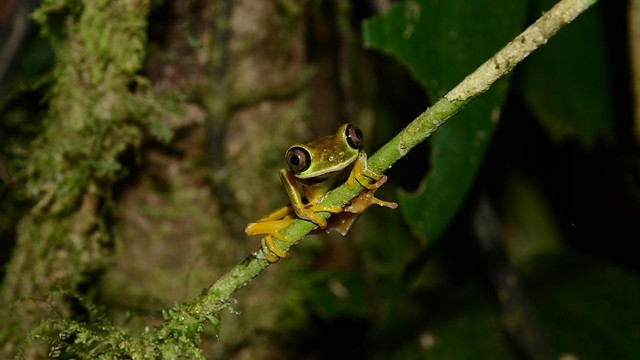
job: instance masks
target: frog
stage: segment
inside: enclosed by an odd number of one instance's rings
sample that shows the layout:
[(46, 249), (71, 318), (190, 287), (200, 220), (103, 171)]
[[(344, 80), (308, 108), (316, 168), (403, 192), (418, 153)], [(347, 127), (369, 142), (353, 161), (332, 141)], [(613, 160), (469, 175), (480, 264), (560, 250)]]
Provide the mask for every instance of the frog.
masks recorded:
[[(312, 222), (320, 229), (328, 232), (333, 230), (345, 236), (363, 211), (373, 204), (394, 209), (398, 206), (393, 202), (382, 201), (373, 195), (387, 180), (387, 176), (370, 170), (367, 165), (367, 155), (363, 148), (364, 135), (361, 129), (352, 123), (345, 123), (340, 126), (334, 134), (321, 137), (303, 144), (293, 144), (285, 153), (285, 160), (289, 169), (280, 169), (279, 175), (291, 203), (245, 226), (246, 235), (255, 235), (266, 234), (262, 239), (263, 254), (270, 263), (277, 262), (279, 258), (287, 257), (289, 253), (276, 248), (275, 240), (287, 241), (288, 240), (280, 231), (288, 226), (296, 219), (300, 219)], [(327, 193), (346, 177), (347, 169), (351, 169), (346, 180), (347, 187), (353, 189), (360, 184), (364, 190), (346, 206), (334, 206), (321, 204)], [(328, 212), (334, 214), (327, 220), (317, 214), (321, 212)]]

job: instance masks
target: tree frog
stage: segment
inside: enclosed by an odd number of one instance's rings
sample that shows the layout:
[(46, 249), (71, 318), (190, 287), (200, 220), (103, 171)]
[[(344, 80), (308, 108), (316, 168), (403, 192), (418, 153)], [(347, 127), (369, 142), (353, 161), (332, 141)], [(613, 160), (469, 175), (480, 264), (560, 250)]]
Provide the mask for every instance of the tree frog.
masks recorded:
[[(398, 207), (396, 203), (382, 201), (374, 197), (375, 191), (386, 182), (387, 176), (377, 174), (367, 168), (367, 155), (362, 149), (363, 133), (356, 125), (346, 123), (340, 126), (335, 134), (322, 137), (304, 144), (295, 144), (286, 151), (285, 156), (289, 169), (281, 169), (279, 174), (291, 203), (246, 226), (245, 232), (249, 235), (267, 234), (262, 240), (264, 254), (269, 262), (276, 262), (279, 258), (289, 256), (286, 252), (279, 250), (275, 245), (274, 238), (285, 241), (288, 239), (278, 232), (286, 227), (297, 218), (310, 221), (326, 231), (335, 230), (345, 236), (362, 212), (373, 203), (394, 209)], [(366, 189), (346, 207), (320, 205), (328, 191), (334, 188), (337, 182), (343, 179), (346, 171), (353, 164), (346, 185), (353, 188), (360, 184)], [(317, 215), (318, 212), (336, 213), (328, 221)]]

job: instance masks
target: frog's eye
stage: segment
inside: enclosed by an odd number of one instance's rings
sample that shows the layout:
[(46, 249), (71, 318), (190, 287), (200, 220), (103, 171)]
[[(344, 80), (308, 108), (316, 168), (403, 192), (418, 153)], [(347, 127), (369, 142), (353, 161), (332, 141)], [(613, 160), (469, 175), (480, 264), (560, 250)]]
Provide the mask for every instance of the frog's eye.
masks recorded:
[(292, 172), (297, 174), (306, 170), (310, 167), (311, 163), (311, 157), (309, 152), (303, 147), (296, 146), (289, 149), (286, 154), (286, 160), (289, 167)]
[(350, 124), (346, 126), (345, 135), (346, 139), (349, 146), (355, 149), (359, 149), (362, 147), (363, 139), (363, 134), (361, 130), (355, 125)]

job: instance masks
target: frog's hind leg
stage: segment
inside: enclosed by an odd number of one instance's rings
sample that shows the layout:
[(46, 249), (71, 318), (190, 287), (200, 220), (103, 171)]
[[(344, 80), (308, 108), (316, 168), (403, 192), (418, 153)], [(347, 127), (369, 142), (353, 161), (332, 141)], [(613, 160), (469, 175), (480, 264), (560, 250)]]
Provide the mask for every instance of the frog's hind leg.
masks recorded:
[(287, 216), (291, 216), (295, 214), (291, 205), (287, 205), (280, 208), (272, 212), (250, 224), (256, 224), (254, 223), (264, 222), (282, 219), (286, 217)]
[(286, 206), (276, 210), (255, 222), (249, 223), (245, 228), (245, 233), (248, 235), (266, 234), (261, 241), (263, 252), (267, 260), (272, 263), (277, 262), (279, 258), (287, 257), (288, 253), (279, 249), (275, 246), (275, 242), (274, 238), (283, 241), (287, 241), (287, 238), (278, 232), (287, 227), (295, 220), (294, 217), (295, 213), (291, 206)]
[(291, 206), (284, 206), (255, 221), (248, 224), (245, 228), (245, 234), (250, 235), (268, 234), (272, 235), (285, 228), (294, 221), (295, 212)]
[(329, 233), (333, 231), (345, 236), (349, 233), (350, 229), (357, 220), (361, 214), (350, 212), (345, 211), (333, 215), (328, 219), (328, 223), (326, 229), (316, 228), (310, 233), (314, 234)]
[(278, 220), (261, 222), (251, 223), (244, 229), (247, 235), (267, 234), (261, 239), (262, 249), (265, 257), (269, 262), (274, 263), (280, 258), (288, 257), (288, 252), (280, 250), (275, 244), (275, 240), (285, 241), (289, 240), (285, 236), (278, 232), (286, 227), (295, 220), (292, 218)]
[(351, 200), (350, 204), (344, 207), (344, 211), (331, 217), (328, 224), (327, 229), (337, 232), (344, 236), (348, 233), (353, 225), (358, 219), (359, 217), (369, 206), (374, 205), (384, 206), (393, 209), (397, 208), (397, 204), (393, 202), (389, 202), (378, 199), (374, 195), (378, 187), (382, 185), (386, 181), (387, 177), (383, 175), (376, 183), (376, 188), (363, 190), (357, 197)]
[(245, 233), (248, 235), (271, 234), (275, 233), (285, 228), (291, 224), (294, 220), (294, 218), (288, 216), (281, 219), (276, 220), (256, 221), (258, 222), (249, 223), (245, 228)]

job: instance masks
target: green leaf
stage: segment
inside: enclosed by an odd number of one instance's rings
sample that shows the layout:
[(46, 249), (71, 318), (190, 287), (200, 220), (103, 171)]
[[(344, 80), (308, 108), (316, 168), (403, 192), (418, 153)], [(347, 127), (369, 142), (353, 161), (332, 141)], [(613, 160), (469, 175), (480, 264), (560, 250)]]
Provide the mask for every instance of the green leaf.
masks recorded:
[[(514, 37), (522, 28), (527, 4), (526, 0), (504, 2), (499, 0), (472, 1), (456, 0), (445, 1), (411, 0), (394, 7), (384, 16), (367, 20), (364, 24), (364, 44), (395, 56), (425, 88), (432, 102), (438, 99)], [(501, 80), (487, 92), (439, 129), (432, 137), (431, 172), (422, 182), (422, 186), (413, 194), (399, 193), (399, 203), (404, 215), (414, 232), (429, 239), (436, 238), (445, 230), (459, 209), (475, 177), (492, 137), (507, 90), (508, 85), (505, 80)]]
[[(611, 95), (613, 93), (607, 71), (600, 5), (596, 4), (594, 8), (579, 17), (575, 22), (559, 33), (549, 43), (534, 54), (523, 64), (520, 88), (524, 101), (546, 130), (552, 139), (557, 140), (570, 136), (578, 139), (585, 145), (591, 145), (600, 135), (609, 136), (613, 131), (613, 107)], [(556, 0), (535, 0), (536, 14), (552, 5)]]

